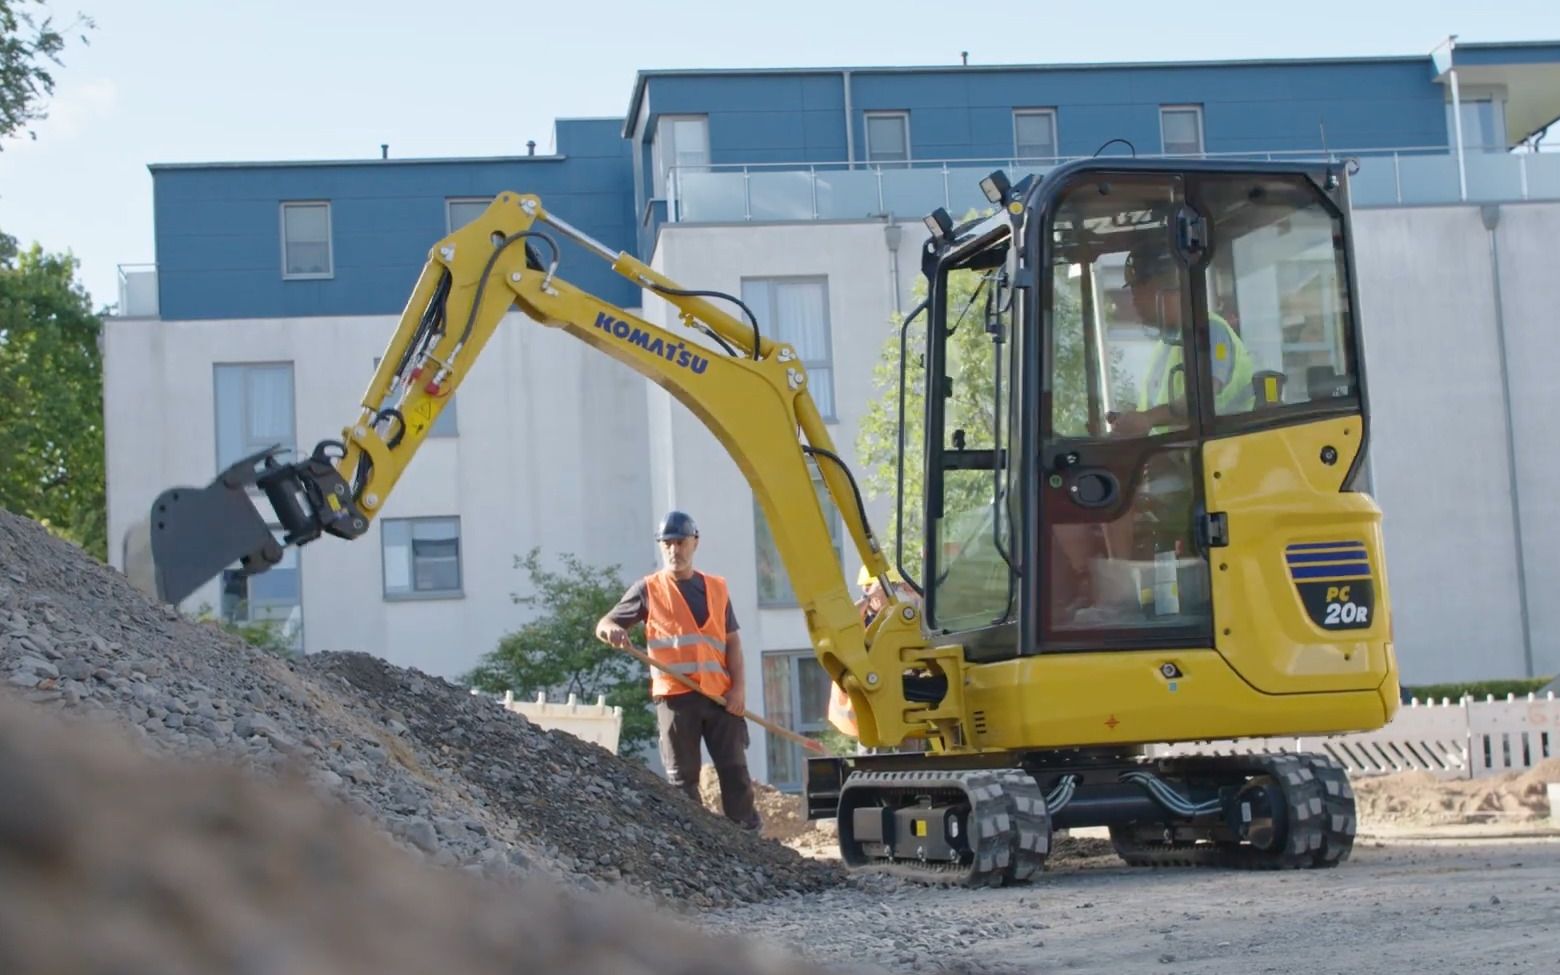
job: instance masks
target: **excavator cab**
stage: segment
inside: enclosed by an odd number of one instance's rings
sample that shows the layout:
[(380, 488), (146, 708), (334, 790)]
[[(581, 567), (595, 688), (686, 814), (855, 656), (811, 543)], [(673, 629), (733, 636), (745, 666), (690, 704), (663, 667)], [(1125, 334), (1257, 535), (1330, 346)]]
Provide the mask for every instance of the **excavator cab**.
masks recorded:
[[(927, 627), (940, 638), (957, 638), (973, 661), (993, 661), (1035, 654), (1216, 647), (1237, 610), (1297, 602), (1316, 629), (1294, 628), (1295, 643), (1331, 647), (1338, 636), (1371, 631), (1376, 607), (1368, 576), (1380, 516), (1354, 489), (1365, 460), (1365, 391), (1343, 186), (1334, 166), (1179, 164), (1172, 171), (1153, 161), (1089, 160), (1014, 187), (998, 172), (985, 182), (996, 211), (957, 228), (941, 210), (931, 215), (923, 265), (929, 296), (925, 351), (925, 543), (919, 557)], [(1350, 556), (1325, 562), (1362, 575), (1346, 601), (1315, 599), (1306, 574), (1261, 572), (1239, 581), (1228, 562), (1248, 550), (1286, 570), (1307, 552)], [(1290, 494), (1239, 495), (1254, 479)], [(1232, 451), (1245, 453), (1239, 465), (1218, 463)], [(1317, 540), (1302, 523), (1327, 526)]]

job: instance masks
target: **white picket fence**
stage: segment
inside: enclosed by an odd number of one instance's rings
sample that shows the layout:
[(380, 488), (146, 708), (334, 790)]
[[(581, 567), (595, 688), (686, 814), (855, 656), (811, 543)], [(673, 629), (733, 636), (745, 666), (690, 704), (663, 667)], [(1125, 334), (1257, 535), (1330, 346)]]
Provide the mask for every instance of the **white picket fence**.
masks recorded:
[(1316, 737), (1257, 738), (1158, 745), (1149, 750), (1154, 756), (1192, 754), (1248, 754), (1307, 751), (1328, 753), (1355, 776), (1421, 770), (1438, 777), (1467, 779), (1529, 769), (1547, 759), (1560, 755), (1560, 701), (1549, 691), (1543, 698), (1530, 694), (1524, 699), (1509, 694), (1504, 701), (1487, 696), (1482, 702), (1466, 696), (1459, 701), (1421, 702), (1416, 699), (1401, 708), (1390, 724), (1374, 732)]
[[(549, 702), (544, 692), (539, 692), (534, 701), (516, 700), (512, 691), (505, 691), (502, 697), (487, 695), (502, 704), (507, 710), (523, 715), (532, 723), (542, 728), (565, 731), (586, 741), (592, 742), (613, 753), (617, 753), (623, 720), (623, 712), (621, 706), (607, 706), (604, 696), (599, 696), (594, 704), (581, 703), (576, 694), (569, 694), (564, 702)], [(472, 689), (472, 695), (477, 696), (482, 692)]]

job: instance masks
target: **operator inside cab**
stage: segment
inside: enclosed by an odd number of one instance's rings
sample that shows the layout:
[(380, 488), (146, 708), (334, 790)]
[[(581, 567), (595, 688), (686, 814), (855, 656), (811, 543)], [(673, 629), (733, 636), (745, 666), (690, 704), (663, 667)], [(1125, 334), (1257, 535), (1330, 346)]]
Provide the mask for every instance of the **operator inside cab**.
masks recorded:
[[(1186, 333), (1183, 327), (1182, 268), (1162, 238), (1139, 244), (1129, 252), (1123, 270), (1127, 289), (1139, 321), (1154, 334), (1157, 341), (1149, 365), (1140, 383), (1137, 410), (1110, 415), (1113, 435), (1138, 436), (1160, 432), (1187, 423), (1184, 356)], [(1210, 344), (1208, 364), (1219, 415), (1226, 415), (1252, 409), (1253, 360), (1237, 333), (1224, 318), (1210, 310), (1208, 317)]]

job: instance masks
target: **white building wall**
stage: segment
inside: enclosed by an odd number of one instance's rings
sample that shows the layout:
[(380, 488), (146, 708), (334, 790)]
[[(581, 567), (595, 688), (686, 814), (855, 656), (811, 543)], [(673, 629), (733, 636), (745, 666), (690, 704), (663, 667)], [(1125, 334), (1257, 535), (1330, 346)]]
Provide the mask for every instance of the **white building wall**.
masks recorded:
[[(537, 545), (550, 566), (566, 551), (595, 564), (622, 564), (627, 574), (642, 566), (650, 520), (647, 433), (641, 382), (632, 372), (566, 335), (512, 314), (495, 335), (456, 394), (458, 436), (426, 439), (378, 517), (459, 516), (462, 597), (391, 601), (384, 598), (380, 521), (352, 543), (328, 536), (299, 549), (305, 642), (308, 650), (366, 650), (432, 674), (453, 677), (464, 672), (530, 613), (510, 596), (528, 591), (529, 580), (513, 561)], [(358, 416), (357, 404), (397, 320), (388, 316), (179, 322), (112, 320), (105, 331), (105, 389), (111, 562), (122, 567), (119, 541), (165, 486), (207, 484), (216, 472), (214, 364), (290, 360), (294, 370), (295, 434), (300, 452), (333, 437)], [(182, 604), (187, 611), (221, 606), (215, 580)]]
[[(1383, 508), (1397, 651), (1406, 683), (1526, 676), (1528, 672), (1520, 595), (1526, 589), (1534, 673), (1560, 672), (1560, 619), (1550, 595), (1560, 583), (1560, 507), (1554, 499), (1560, 460), (1553, 450), (1552, 420), (1560, 411), (1560, 393), (1553, 382), (1555, 309), (1560, 308), (1560, 286), (1553, 269), (1554, 242), (1560, 238), (1560, 204), (1525, 204), (1500, 207), (1496, 227), (1500, 267), (1498, 299), (1490, 239), (1478, 206), (1370, 209), (1355, 214), (1356, 252), (1370, 381), (1372, 471), (1375, 495)], [(1525, 588), (1520, 586), (1512, 498), (1520, 498)], [(1507, 380), (1515, 454), (1507, 446)], [(1497, 311), (1505, 328), (1505, 369), (1503, 374)]]

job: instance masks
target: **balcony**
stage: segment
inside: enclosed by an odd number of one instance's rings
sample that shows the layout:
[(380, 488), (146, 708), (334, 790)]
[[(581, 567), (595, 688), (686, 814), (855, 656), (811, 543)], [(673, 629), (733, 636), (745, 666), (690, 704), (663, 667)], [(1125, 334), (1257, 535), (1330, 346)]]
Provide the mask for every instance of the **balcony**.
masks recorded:
[[(1044, 174), (1069, 159), (1038, 160), (1008, 159), (917, 161), (893, 164), (853, 163), (720, 165), (671, 169), (667, 222), (761, 222), (860, 219), (888, 215), (915, 222), (939, 205), (957, 218), (970, 210), (990, 207), (977, 183), (994, 169), (1003, 169), (1014, 182), (1031, 173)], [(1383, 149), (1205, 154), (1193, 158), (1213, 160), (1351, 160), (1351, 202), (1358, 208), (1415, 205), (1560, 200), (1560, 152), (1528, 153), (1468, 150), (1461, 157), (1442, 146)]]
[(118, 301), (116, 317), (129, 318), (155, 318), (159, 316), (158, 278), (155, 264), (120, 264), (118, 268)]

